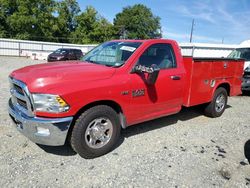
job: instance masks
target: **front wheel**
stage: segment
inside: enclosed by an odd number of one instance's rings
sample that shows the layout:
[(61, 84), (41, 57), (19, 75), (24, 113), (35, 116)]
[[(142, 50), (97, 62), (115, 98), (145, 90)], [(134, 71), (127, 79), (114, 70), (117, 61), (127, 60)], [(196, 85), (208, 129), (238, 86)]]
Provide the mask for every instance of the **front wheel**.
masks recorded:
[(104, 105), (100, 105), (91, 108), (87, 110), (77, 119), (72, 131), (70, 142), (72, 147), (82, 158), (94, 158), (105, 154), (112, 150), (117, 142), (119, 138), (120, 134), (120, 130), (121, 128), (119, 118), (116, 111), (114, 111), (111, 107)]
[(205, 108), (205, 113), (207, 116), (215, 118), (216, 117), (220, 117), (223, 113), (226, 107), (227, 103), (227, 101), (228, 97), (227, 92), (225, 88), (220, 87), (215, 91), (213, 99)]

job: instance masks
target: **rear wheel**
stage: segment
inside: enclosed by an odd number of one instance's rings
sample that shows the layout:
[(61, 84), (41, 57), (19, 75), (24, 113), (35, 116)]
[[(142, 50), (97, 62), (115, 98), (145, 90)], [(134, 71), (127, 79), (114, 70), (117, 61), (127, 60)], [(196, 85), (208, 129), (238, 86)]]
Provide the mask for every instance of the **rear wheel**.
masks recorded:
[(77, 119), (72, 131), (70, 142), (72, 147), (82, 158), (94, 158), (105, 154), (112, 150), (117, 142), (119, 138), (121, 126), (119, 120), (117, 113), (111, 107), (103, 105), (99, 105), (91, 108), (87, 110)]
[(220, 117), (223, 113), (226, 107), (227, 103), (227, 101), (228, 97), (227, 92), (225, 88), (220, 87), (215, 91), (213, 99), (205, 108), (205, 113), (207, 116), (215, 118), (216, 117)]

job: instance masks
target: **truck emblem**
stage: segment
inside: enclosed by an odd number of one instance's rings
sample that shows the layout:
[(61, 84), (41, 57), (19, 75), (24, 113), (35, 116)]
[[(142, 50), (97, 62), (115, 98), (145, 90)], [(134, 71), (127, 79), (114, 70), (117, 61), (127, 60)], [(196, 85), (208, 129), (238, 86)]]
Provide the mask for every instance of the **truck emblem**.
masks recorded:
[(133, 90), (132, 92), (132, 96), (135, 97), (144, 96), (145, 94), (145, 89), (136, 89), (138, 90)]

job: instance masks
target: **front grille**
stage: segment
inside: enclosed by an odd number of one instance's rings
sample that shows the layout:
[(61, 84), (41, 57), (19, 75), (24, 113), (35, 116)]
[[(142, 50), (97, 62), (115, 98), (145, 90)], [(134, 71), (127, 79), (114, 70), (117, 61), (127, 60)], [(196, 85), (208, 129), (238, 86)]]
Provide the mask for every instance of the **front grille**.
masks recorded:
[(24, 95), (24, 92), (22, 88), (16, 84), (13, 84), (13, 87), (16, 91), (17, 92), (22, 95)]
[(33, 106), (31, 102), (30, 95), (29, 91), (27, 87), (24, 83), (20, 81), (10, 77), (9, 82), (10, 80), (10, 84), (11, 90), (10, 88), (11, 94), (11, 101), (13, 106), (18, 109), (22, 112), (28, 116), (32, 117), (34, 116), (33, 111)]
[(27, 102), (18, 98), (17, 99), (17, 103), (21, 106), (27, 110), (28, 110), (27, 103)]

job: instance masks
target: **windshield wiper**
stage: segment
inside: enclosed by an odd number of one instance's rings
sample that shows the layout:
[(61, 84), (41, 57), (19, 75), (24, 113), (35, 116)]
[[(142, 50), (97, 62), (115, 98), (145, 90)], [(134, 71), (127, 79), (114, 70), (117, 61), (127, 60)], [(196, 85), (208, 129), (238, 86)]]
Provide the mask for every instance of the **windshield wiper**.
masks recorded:
[(84, 60), (84, 61), (95, 64), (103, 65), (107, 66), (108, 65), (104, 64), (91, 60)]
[(114, 65), (104, 64), (102, 64), (108, 67), (116, 67)]
[(82, 60), (89, 63), (91, 63), (98, 64), (98, 63), (92, 60)]
[(91, 60), (82, 60), (89, 63), (90, 63), (102, 65), (109, 67), (113, 67), (116, 68), (121, 66), (124, 64), (117, 65), (105, 64)]

